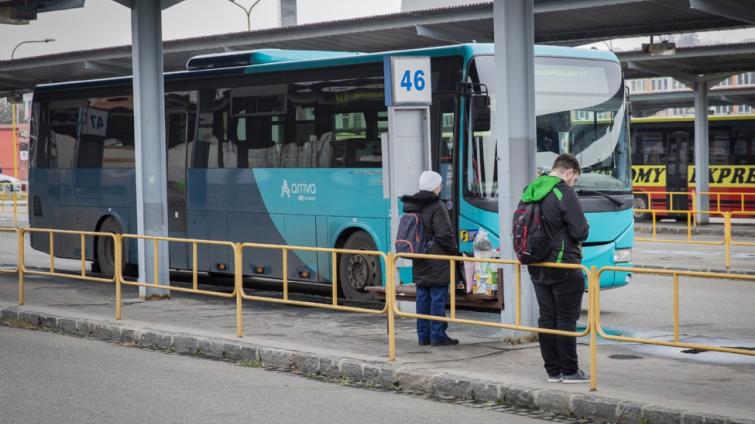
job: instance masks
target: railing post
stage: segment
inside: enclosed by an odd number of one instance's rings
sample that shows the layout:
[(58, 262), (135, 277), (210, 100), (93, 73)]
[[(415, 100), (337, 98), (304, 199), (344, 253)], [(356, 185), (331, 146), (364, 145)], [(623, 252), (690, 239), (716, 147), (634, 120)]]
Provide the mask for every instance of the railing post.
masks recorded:
[(456, 319), (456, 265), (454, 260), (449, 260), (450, 277), (450, 284), (449, 293), (450, 297), (449, 301), (450, 305), (450, 315), (451, 319)]
[(25, 265), (24, 267), (25, 259), (25, 254), (24, 250), (25, 246), (25, 232), (23, 228), (16, 227), (17, 234), (17, 238), (18, 260), (17, 266), (18, 270), (19, 292), (19, 305), (24, 305), (25, 301), (25, 284), (24, 277)]
[(597, 391), (597, 314), (599, 314), (597, 302), (597, 290), (599, 290), (599, 280), (597, 267), (592, 266), (588, 278), (588, 322), (590, 337), (590, 391)]
[(243, 337), (244, 326), (243, 319), (243, 267), (242, 265), (243, 251), (241, 243), (234, 243), (234, 281), (236, 296), (236, 336), (240, 338)]
[(123, 269), (122, 238), (122, 234), (114, 234), (114, 274), (116, 292), (115, 309), (115, 320), (122, 320), (122, 284)]
[(725, 266), (727, 270), (730, 268), (731, 262), (732, 227), (731, 220), (731, 212), (725, 212), (724, 215), (725, 224), (724, 229), (725, 258)]
[(673, 275), (673, 301), (674, 337), (674, 341), (678, 343), (679, 341), (679, 277), (678, 273), (674, 272)]
[(395, 313), (394, 308), (396, 292), (395, 282), (395, 258), (392, 252), (386, 256), (386, 287), (387, 317), (389, 348), (388, 357), (389, 361), (395, 361), (396, 357)]

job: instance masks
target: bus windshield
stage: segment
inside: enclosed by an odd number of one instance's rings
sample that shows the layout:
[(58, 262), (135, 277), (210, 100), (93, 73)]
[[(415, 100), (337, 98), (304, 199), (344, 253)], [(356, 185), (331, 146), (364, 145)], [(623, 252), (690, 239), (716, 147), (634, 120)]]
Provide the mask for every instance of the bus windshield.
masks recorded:
[[(549, 57), (535, 57), (536, 121), (537, 150), (536, 165), (539, 173), (547, 173), (559, 153), (572, 153), (577, 157), (582, 167), (582, 175), (577, 184), (577, 189), (584, 189), (617, 192), (629, 192), (631, 188), (631, 168), (626, 127), (626, 105), (623, 81), (619, 64), (614, 62), (580, 59)], [(496, 143), (493, 129), (486, 131), (472, 131), (466, 157), (466, 196), (480, 199), (489, 199), (497, 196), (497, 174), (495, 170)], [(494, 56), (478, 56), (469, 67), (469, 82), (485, 85), (491, 97), (491, 105), (495, 104)], [(474, 108), (472, 114), (478, 113)]]

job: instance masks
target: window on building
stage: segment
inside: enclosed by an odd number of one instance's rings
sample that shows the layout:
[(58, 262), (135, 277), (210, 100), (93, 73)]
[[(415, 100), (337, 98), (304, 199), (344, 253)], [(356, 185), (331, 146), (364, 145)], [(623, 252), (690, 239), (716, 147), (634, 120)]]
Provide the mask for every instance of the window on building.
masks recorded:
[(726, 78), (724, 79), (713, 87), (714, 88), (722, 87), (726, 87), (730, 86), (731, 82), (731, 78)]
[(631, 83), (630, 88), (632, 93), (639, 93), (644, 91), (644, 80), (640, 79), (634, 79), (636, 80), (631, 80)]
[(750, 85), (754, 83), (755, 83), (755, 72), (748, 72), (741, 74), (737, 75), (737, 85)]
[(714, 111), (715, 115), (726, 115), (731, 114), (732, 110), (732, 105), (720, 105), (714, 107)]

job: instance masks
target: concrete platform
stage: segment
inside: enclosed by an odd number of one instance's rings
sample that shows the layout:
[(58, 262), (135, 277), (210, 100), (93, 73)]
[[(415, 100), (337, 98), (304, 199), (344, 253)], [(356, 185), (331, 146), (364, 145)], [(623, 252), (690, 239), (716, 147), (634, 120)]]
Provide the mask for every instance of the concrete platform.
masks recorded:
[[(598, 392), (590, 393), (587, 385), (547, 384), (537, 344), (506, 345), (496, 330), (479, 327), (451, 326), (450, 333), (462, 341), (456, 347), (421, 347), (417, 345), (413, 319), (397, 321), (398, 360), (392, 363), (387, 361), (386, 321), (383, 317), (245, 302), (245, 336), (240, 339), (235, 337), (235, 301), (177, 294), (170, 300), (143, 302), (132, 287), (124, 290), (124, 321), (114, 322), (114, 289), (112, 285), (28, 276), (27, 281), (27, 304), (16, 307), (17, 287), (15, 275), (0, 274), (0, 308), (3, 324), (40, 327), (69, 334), (154, 349), (206, 356), (219, 359), (259, 361), (260, 365), (286, 369), (296, 372), (363, 381), (367, 384), (399, 389), (428, 392), (445, 397), (471, 398), (479, 401), (512, 403), (580, 417), (611, 422), (722, 422), (753, 423), (755, 383), (755, 358), (711, 353), (687, 355), (673, 349), (628, 345), (602, 341), (599, 348), (598, 371)], [(460, 317), (497, 321), (498, 314), (461, 311)], [(581, 340), (579, 349), (583, 368), (587, 369), (587, 340)], [(738, 345), (755, 348), (755, 337)]]

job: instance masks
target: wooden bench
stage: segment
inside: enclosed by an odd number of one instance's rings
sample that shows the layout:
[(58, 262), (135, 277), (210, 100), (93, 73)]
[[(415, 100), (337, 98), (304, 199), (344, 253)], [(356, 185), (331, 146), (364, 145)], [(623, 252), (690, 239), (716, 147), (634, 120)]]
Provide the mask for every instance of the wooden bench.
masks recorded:
[[(459, 306), (501, 310), (503, 307), (503, 274), (499, 270), (498, 275), (498, 289), (497, 294), (490, 295), (482, 294), (465, 293), (457, 289), (456, 294), (456, 305)], [(414, 301), (416, 298), (416, 286), (413, 284), (401, 284), (396, 287), (396, 292), (397, 300), (402, 301)], [(364, 289), (375, 294), (376, 298), (383, 300), (385, 299), (385, 287), (379, 286), (369, 286)]]

